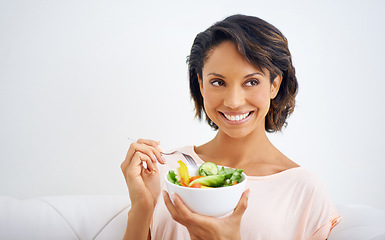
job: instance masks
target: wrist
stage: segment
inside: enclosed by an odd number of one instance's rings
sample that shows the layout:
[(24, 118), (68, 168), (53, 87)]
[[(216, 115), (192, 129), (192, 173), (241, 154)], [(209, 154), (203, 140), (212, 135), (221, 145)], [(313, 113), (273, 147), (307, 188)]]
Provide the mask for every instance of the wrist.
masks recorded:
[(128, 213), (127, 225), (126, 232), (123, 239), (126, 240), (145, 240), (149, 239), (150, 230), (151, 226), (152, 216), (153, 211), (145, 210), (136, 207), (132, 207)]
[(129, 197), (131, 200), (131, 208), (148, 210), (149, 209), (153, 210), (154, 209), (158, 199), (153, 197), (147, 196), (145, 196), (131, 195), (131, 191)]
[(158, 202), (146, 201), (134, 201), (136, 202), (131, 202), (131, 209), (134, 209), (136, 211), (154, 211), (155, 207), (157, 203)]
[(152, 217), (154, 210), (154, 206), (152, 205), (133, 204), (132, 204), (129, 213), (129, 215), (132, 215), (139, 216), (144, 219), (147, 219)]

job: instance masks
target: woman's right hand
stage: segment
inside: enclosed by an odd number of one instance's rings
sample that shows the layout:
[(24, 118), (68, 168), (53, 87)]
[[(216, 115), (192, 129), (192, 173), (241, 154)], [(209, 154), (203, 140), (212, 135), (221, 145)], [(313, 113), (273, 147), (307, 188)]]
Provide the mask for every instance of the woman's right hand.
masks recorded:
[[(165, 162), (161, 154), (161, 150), (158, 142), (151, 140), (140, 139), (136, 142), (133, 142), (130, 146), (125, 159), (121, 166), (122, 171), (126, 181), (129, 193), (132, 208), (147, 209), (153, 209), (155, 206), (159, 195), (161, 191), (159, 173), (157, 166), (157, 162), (164, 164)], [(142, 162), (146, 162), (147, 168), (144, 167)]]

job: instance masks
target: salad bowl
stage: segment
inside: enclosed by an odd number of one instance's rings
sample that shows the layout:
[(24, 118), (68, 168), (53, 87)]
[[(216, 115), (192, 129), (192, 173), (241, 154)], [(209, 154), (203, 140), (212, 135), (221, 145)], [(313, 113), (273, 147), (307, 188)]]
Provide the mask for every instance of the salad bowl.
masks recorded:
[[(246, 174), (242, 172), (240, 177), (239, 182), (234, 185), (218, 187), (203, 188), (199, 188), (182, 186), (176, 184), (170, 181), (167, 173), (165, 176), (165, 180), (167, 189), (171, 200), (173, 194), (177, 194), (181, 199), (186, 206), (193, 212), (203, 215), (215, 217), (220, 217), (226, 215), (230, 213), (234, 210), (238, 203), (242, 195), (246, 188), (247, 178)], [(178, 177), (180, 174), (178, 168), (172, 171), (178, 172)], [(217, 166), (220, 168), (223, 166)]]

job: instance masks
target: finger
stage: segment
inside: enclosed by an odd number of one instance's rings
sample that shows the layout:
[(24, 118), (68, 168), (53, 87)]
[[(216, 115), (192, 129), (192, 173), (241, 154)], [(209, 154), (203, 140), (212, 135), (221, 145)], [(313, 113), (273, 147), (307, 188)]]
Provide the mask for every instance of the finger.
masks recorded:
[(179, 213), (172, 202), (167, 191), (164, 190), (163, 193), (164, 201), (167, 208), (171, 215), (174, 220), (180, 223), (182, 223), (182, 220)]
[(163, 164), (165, 163), (165, 161), (161, 154), (161, 150), (159, 146), (159, 145), (155, 144), (158, 143), (152, 140), (147, 140), (139, 139), (138, 142), (138, 150), (151, 156), (155, 163), (157, 161)]
[(128, 162), (127, 161), (123, 161), (121, 165), (121, 169), (123, 173), (125, 172), (128, 165)]
[[(140, 174), (141, 170), (139, 172), (136, 170), (139, 164), (139, 168), (142, 169), (143, 167), (139, 156), (139, 152), (138, 154), (132, 154), (134, 155), (130, 158), (128, 157), (129, 153), (127, 153), (127, 155), (126, 159), (122, 162), (121, 167), (122, 172), (125, 177), (125, 178), (127, 182), (130, 180), (128, 180), (130, 176), (135, 176), (139, 174)], [(133, 165), (137, 164), (136, 165), (136, 166)]]
[(155, 171), (155, 168), (150, 157), (147, 155), (140, 152), (136, 152), (133, 157), (131, 162), (129, 165), (129, 166), (136, 167), (138, 166), (143, 167), (143, 162), (147, 163), (146, 164), (146, 167), (149, 172), (151, 172)]
[(156, 149), (148, 145), (141, 143), (133, 143), (134, 147), (135, 147), (135, 151), (139, 151), (149, 156), (153, 162), (157, 162), (157, 159), (154, 153), (154, 152), (158, 151)]
[(132, 143), (130, 148), (134, 149), (135, 153), (137, 151), (139, 151), (149, 156), (154, 163), (159, 162), (163, 164), (164, 164), (164, 160), (163, 160), (159, 151), (155, 148), (151, 146), (144, 143), (143, 143), (136, 142)]
[[(157, 174), (158, 176), (157, 178), (159, 179), (159, 174), (156, 173), (159, 173), (156, 163), (154, 166), (153, 164), (153, 168), (150, 172), (150, 169), (142, 167), (142, 175), (141, 173), (143, 180), (146, 182), (144, 183), (149, 183), (153, 181), (154, 178), (153, 175)], [(160, 193), (160, 188), (158, 192)]]
[(123, 172), (124, 174), (127, 170), (127, 169), (133, 158), (135, 153), (135, 149), (130, 144), (130, 147), (128, 151), (127, 152), (125, 159), (122, 163), (121, 165), (121, 169)]
[(144, 144), (151, 146), (155, 148), (160, 152), (162, 152), (162, 150), (159, 145), (160, 145), (160, 141), (156, 141), (148, 139), (138, 139), (138, 141), (136, 142)]
[(126, 164), (129, 164), (134, 155), (136, 150), (135, 151), (136, 142), (132, 142), (130, 145), (130, 146), (127, 152), (126, 157), (124, 161), (128, 163)]
[(127, 152), (126, 157), (124, 161), (128, 163), (125, 164), (129, 165), (133, 159), (134, 155), (138, 149), (139, 148), (141, 147), (139, 143), (135, 142), (132, 142), (130, 145), (130, 146)]
[(250, 190), (251, 189), (246, 189), (248, 190), (244, 191), (236, 207), (231, 215), (231, 216), (240, 217), (240, 219), (243, 215), (247, 207), (248, 202), (248, 198)]
[(158, 171), (155, 168), (153, 160), (147, 155), (144, 154), (140, 154), (140, 158), (143, 166), (143, 163), (147, 163), (145, 164), (146, 166), (146, 168), (150, 174), (151, 173)]
[(156, 149), (158, 151), (154, 151), (155, 156), (156, 154), (157, 159), (158, 159), (162, 160), (160, 162), (164, 164), (165, 162), (165, 160), (161, 153), (163, 152), (163, 150), (160, 146), (160, 141), (156, 141), (147, 139), (139, 139), (138, 142), (139, 143), (145, 144), (150, 146)]

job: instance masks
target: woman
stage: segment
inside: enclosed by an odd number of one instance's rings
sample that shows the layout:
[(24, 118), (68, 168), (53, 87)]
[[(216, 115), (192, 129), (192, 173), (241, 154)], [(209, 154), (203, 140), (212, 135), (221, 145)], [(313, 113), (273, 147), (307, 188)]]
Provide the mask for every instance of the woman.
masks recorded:
[[(205, 115), (207, 123), (218, 132), (213, 140), (200, 146), (190, 146), (179, 149), (195, 158), (198, 163), (210, 161), (220, 165), (243, 169), (248, 176), (248, 187), (253, 189), (245, 191), (233, 213), (223, 218), (213, 218), (199, 215), (192, 212), (186, 207), (178, 196), (174, 196), (174, 205), (164, 190), (161, 197), (162, 179), (168, 168), (175, 168), (179, 156), (168, 157), (166, 166), (158, 142), (150, 140), (139, 140), (130, 146), (125, 160), (122, 164), (122, 170), (125, 176), (132, 204), (128, 216), (126, 239), (302, 239), (326, 239), (331, 229), (338, 222), (340, 218), (329, 198), (326, 189), (313, 174), (292, 161), (273, 146), (266, 136), (266, 132), (280, 131), (285, 124), (287, 117), (293, 112), (297, 90), (297, 81), (286, 39), (278, 29), (259, 18), (241, 15), (235, 15), (218, 22), (197, 36), (193, 44), (189, 58), (189, 72), (191, 96), (195, 103), (196, 114), (199, 119)], [(142, 162), (146, 162), (147, 170), (142, 166)]]

